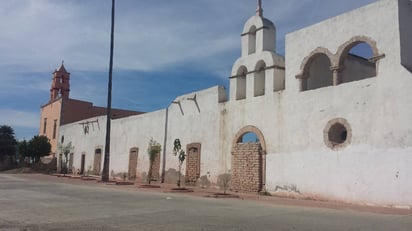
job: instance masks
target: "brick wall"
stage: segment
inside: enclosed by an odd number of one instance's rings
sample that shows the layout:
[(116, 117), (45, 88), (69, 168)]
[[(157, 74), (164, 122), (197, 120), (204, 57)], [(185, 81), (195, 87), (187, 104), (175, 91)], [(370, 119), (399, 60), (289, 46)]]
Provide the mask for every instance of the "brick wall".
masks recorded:
[(186, 174), (185, 179), (187, 183), (195, 183), (200, 176), (200, 157), (199, 152), (197, 148), (193, 148), (189, 150), (186, 162)]
[(158, 153), (155, 158), (152, 164), (152, 180), (157, 180), (155, 181), (159, 180), (160, 164), (160, 153)]
[(237, 191), (256, 192), (261, 190), (262, 184), (262, 148), (260, 143), (237, 143), (232, 151), (232, 189)]

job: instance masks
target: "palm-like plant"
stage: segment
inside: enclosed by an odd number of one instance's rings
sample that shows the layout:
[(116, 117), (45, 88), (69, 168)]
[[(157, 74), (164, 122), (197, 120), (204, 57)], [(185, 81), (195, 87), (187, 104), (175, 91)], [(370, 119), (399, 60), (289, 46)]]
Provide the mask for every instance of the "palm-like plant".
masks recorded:
[(180, 189), (181, 183), (181, 168), (186, 157), (186, 154), (184, 150), (182, 149), (181, 144), (179, 139), (177, 137), (174, 142), (173, 154), (176, 156), (178, 156), (179, 164), (179, 173), (178, 178), (177, 185)]

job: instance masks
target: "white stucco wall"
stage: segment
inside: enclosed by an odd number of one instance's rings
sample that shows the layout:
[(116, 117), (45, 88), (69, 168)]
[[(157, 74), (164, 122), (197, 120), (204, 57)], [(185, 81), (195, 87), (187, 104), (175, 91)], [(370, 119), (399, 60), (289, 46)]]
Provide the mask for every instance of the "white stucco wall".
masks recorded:
[[(216, 179), (225, 167), (224, 165), (222, 153), (219, 152), (219, 131), (220, 123), (219, 102), (227, 98), (221, 94), (225, 94), (223, 87), (214, 87), (205, 90), (177, 97), (173, 102), (180, 102), (183, 113), (183, 115), (177, 103), (169, 106), (168, 132), (167, 136), (166, 171), (170, 168), (178, 169), (178, 158), (172, 154), (173, 143), (176, 138), (180, 139), (182, 146), (185, 150), (187, 144), (194, 143), (201, 143), (201, 158), (200, 175), (209, 177), (211, 182), (216, 182)], [(194, 101), (189, 99), (195, 96), (199, 108), (198, 109)], [(184, 164), (181, 172), (184, 174), (186, 165)]]
[[(408, 91), (412, 86), (412, 80), (400, 65), (399, 52), (399, 38), (397, 1), (384, 0), (287, 35), (286, 42), (286, 89), (283, 96), (287, 103), (283, 104), (283, 120), (282, 141), (277, 149), (268, 148), (266, 182), (267, 189), (274, 192), (280, 187), (308, 197), (342, 200), (350, 202), (386, 205), (412, 205), (412, 187), (408, 182), (412, 172), (407, 166), (412, 164), (411, 150), (412, 142), (412, 124), (409, 119), (412, 115), (412, 106)], [(370, 37), (376, 41), (379, 52), (384, 53), (386, 57), (378, 61), (378, 73), (377, 77), (299, 93), (299, 82), (294, 77), (301, 72), (300, 68), (303, 58), (320, 46), (326, 48), (335, 53), (341, 45), (351, 38), (360, 35)], [(328, 121), (337, 117), (345, 118), (350, 124), (352, 131), (352, 141), (346, 148), (339, 150), (332, 150), (325, 145), (322, 132)]]
[[(225, 100), (226, 96), (223, 87), (215, 87), (201, 91), (181, 96), (175, 99), (174, 102), (180, 102), (182, 112), (177, 104), (171, 104), (168, 109), (166, 146), (164, 146), (166, 114), (166, 109), (120, 119), (112, 120), (111, 129), (110, 169), (117, 173), (124, 172), (128, 173), (129, 153), (131, 148), (136, 147), (139, 149), (138, 156), (137, 175), (139, 179), (148, 172), (149, 160), (147, 153), (148, 142), (152, 138), (161, 144), (163, 150), (165, 150), (166, 163), (165, 170), (173, 169), (178, 170), (178, 161), (177, 157), (173, 155), (173, 143), (176, 138), (180, 139), (184, 150), (186, 150), (186, 145), (192, 143), (201, 143), (201, 175), (207, 175), (211, 181), (216, 181), (216, 178), (224, 167), (222, 163), (222, 156), (215, 151), (219, 145), (219, 128), (220, 124), (219, 113), (219, 102)], [(104, 117), (97, 117), (86, 120), (66, 125), (61, 127), (61, 135), (65, 135), (65, 142), (72, 142), (75, 147), (73, 164), (75, 168), (80, 168), (81, 158), (82, 153), (86, 153), (86, 168), (93, 165), (94, 153), (95, 147), (101, 147), (104, 154), (105, 130), (106, 121)], [(99, 120), (100, 129), (95, 125), (95, 129), (90, 129), (89, 134), (84, 134), (80, 123), (95, 120)], [(197, 107), (195, 101), (188, 99), (196, 96)], [(162, 170), (163, 156), (163, 152), (162, 150), (161, 167)], [(183, 165), (182, 173), (185, 174), (185, 165)]]
[[(60, 127), (60, 136), (59, 141), (63, 135), (64, 137), (64, 144), (71, 142), (74, 147), (73, 154), (73, 165), (76, 169), (80, 169), (81, 165), (81, 156), (83, 152), (86, 155), (85, 160), (85, 170), (93, 167), (94, 153), (96, 148), (103, 148), (104, 144), (106, 124), (106, 116), (100, 116), (87, 120), (80, 121), (73, 123), (64, 125)], [(87, 121), (99, 121), (89, 125), (89, 133), (85, 135), (82, 123)], [(102, 161), (103, 164), (103, 158)]]
[[(161, 144), (163, 149), (165, 118), (165, 109), (136, 116), (129, 117), (122, 119), (112, 120), (111, 141), (111, 150), (110, 169), (112, 169), (116, 172), (128, 172), (129, 156), (129, 152), (131, 148), (135, 147), (139, 148), (137, 166), (137, 177), (141, 178), (143, 173), (147, 173), (149, 168), (149, 157), (147, 153), (148, 144), (151, 138), (152, 138)], [(103, 143), (104, 139), (102, 139)]]

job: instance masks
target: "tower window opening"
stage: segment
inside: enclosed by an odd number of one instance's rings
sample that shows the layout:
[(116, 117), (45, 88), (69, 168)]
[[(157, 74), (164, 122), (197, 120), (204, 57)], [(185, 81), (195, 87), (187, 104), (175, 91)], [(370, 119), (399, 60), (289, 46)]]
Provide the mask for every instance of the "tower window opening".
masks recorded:
[(242, 66), (243, 67), (240, 67), (237, 73), (236, 86), (236, 100), (239, 100), (246, 99), (246, 79), (247, 71), (246, 67)]
[(256, 66), (256, 71), (254, 75), (254, 96), (261, 96), (265, 94), (265, 76), (266, 78), (265, 70), (266, 64), (262, 61), (260, 61)]
[(248, 54), (252, 54), (256, 52), (256, 27), (254, 26), (252, 26), (249, 31), (248, 36), (248, 41), (249, 45), (248, 50)]

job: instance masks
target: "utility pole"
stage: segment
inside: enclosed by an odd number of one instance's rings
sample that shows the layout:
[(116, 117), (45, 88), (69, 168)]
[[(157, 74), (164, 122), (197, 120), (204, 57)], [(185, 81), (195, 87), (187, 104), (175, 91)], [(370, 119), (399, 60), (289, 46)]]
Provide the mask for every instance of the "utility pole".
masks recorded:
[(113, 61), (114, 39), (114, 28), (115, 6), (115, 0), (112, 0), (111, 21), (111, 31), (110, 52), (109, 75), (108, 88), (107, 111), (106, 137), (105, 142), (105, 149), (104, 160), (102, 176), (101, 180), (104, 182), (108, 182), (109, 181), (109, 177), (110, 155), (110, 143), (111, 121), (111, 113), (112, 83)]

